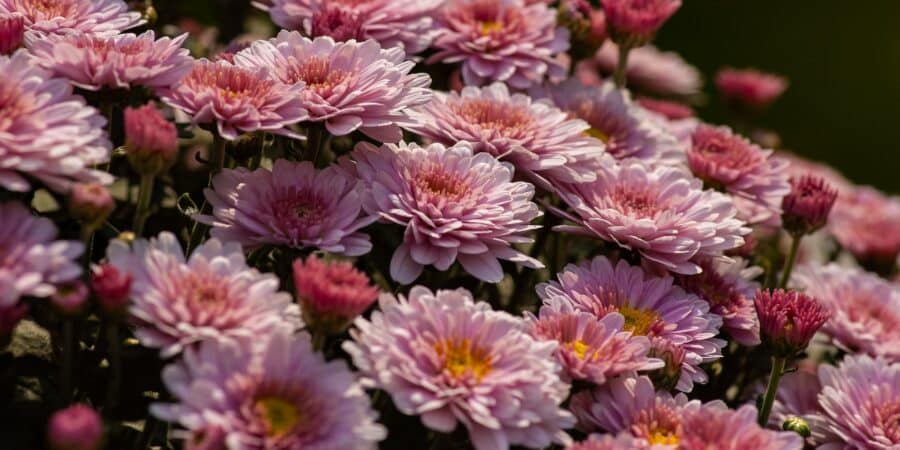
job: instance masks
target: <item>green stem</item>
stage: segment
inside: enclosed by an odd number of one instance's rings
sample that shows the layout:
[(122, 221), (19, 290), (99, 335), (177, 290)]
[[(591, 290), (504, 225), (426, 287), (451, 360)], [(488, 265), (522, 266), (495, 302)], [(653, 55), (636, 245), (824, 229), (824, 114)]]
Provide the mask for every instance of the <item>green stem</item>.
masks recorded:
[(783, 289), (787, 287), (799, 248), (802, 237), (802, 235), (792, 236), (792, 242), (785, 265), (783, 269), (778, 287)]
[[(212, 187), (213, 178), (223, 169), (226, 155), (226, 140), (220, 136), (217, 132), (213, 131), (213, 145), (209, 155), (208, 163), (209, 167), (209, 174), (208, 187)], [(198, 246), (206, 233), (207, 227), (195, 220), (192, 229), (186, 251), (188, 255), (192, 250)], [(204, 200), (197, 214), (204, 214), (208, 206), (208, 203), (204, 195)]]
[(64, 317), (62, 325), (62, 341), (61, 368), (60, 387), (63, 399), (66, 404), (72, 399), (73, 389), (73, 384), (72, 380), (73, 372), (73, 366), (75, 347), (74, 331), (75, 319), (70, 317)]
[(132, 227), (133, 231), (137, 237), (142, 237), (144, 225), (149, 213), (149, 208), (154, 186), (154, 175), (150, 174), (142, 174), (140, 180), (138, 199)]
[(134, 445), (134, 450), (147, 450), (150, 444), (157, 425), (159, 422), (156, 418), (149, 414), (145, 420), (144, 425), (140, 434)]
[(316, 124), (312, 124), (308, 130), (307, 143), (310, 156), (310, 160), (315, 165), (324, 146), (326, 139), (326, 131), (323, 126)]
[(614, 81), (617, 88), (624, 89), (627, 81), (627, 67), (628, 57), (631, 49), (630, 46), (624, 44), (619, 46), (618, 62), (614, 74)]
[(107, 324), (106, 335), (108, 347), (108, 359), (110, 371), (105, 400), (104, 409), (105, 415), (111, 416), (117, 406), (121, 380), (121, 343), (119, 337), (119, 322), (112, 320)]
[(80, 239), (85, 245), (85, 249), (82, 255), (82, 265), (89, 270), (93, 249), (95, 228), (85, 224), (81, 226), (80, 235)]
[(783, 376), (786, 363), (786, 358), (772, 356), (772, 367), (764, 399), (759, 411), (758, 422), (760, 426), (765, 427), (768, 421), (777, 392), (778, 387), (781, 377)]

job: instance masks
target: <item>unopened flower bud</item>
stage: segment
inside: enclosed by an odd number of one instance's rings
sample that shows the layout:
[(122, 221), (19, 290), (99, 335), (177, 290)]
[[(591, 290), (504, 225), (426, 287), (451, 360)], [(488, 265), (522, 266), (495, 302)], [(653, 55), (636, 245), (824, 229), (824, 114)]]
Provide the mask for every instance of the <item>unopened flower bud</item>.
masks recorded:
[(778, 289), (757, 291), (754, 303), (760, 323), (760, 332), (763, 342), (776, 357), (792, 357), (801, 352), (806, 348), (814, 335), (830, 316), (827, 310), (814, 299), (800, 292)]
[(303, 260), (294, 261), (293, 271), (297, 297), (303, 309), (305, 321), (314, 329), (325, 334), (335, 334), (341, 332), (353, 320), (373, 304), (379, 293), (378, 289), (370, 283), (368, 276), (356, 269), (348, 262), (323, 261), (312, 255)]
[(98, 413), (88, 406), (81, 404), (76, 404), (53, 414), (48, 422), (47, 435), (48, 446), (52, 450), (100, 450), (103, 436), (103, 426), (102, 421)]
[(716, 77), (716, 85), (719, 92), (729, 106), (741, 112), (757, 112), (765, 109), (781, 96), (788, 86), (787, 80), (780, 76), (751, 69), (740, 70), (726, 67), (720, 70)]
[(810, 427), (807, 421), (800, 417), (794, 416), (790, 416), (783, 422), (782, 429), (786, 431), (791, 431), (795, 432), (805, 438), (811, 437), (811, 432)]
[(126, 147), (129, 161), (136, 172), (143, 175), (158, 175), (166, 171), (177, 160), (178, 148), (177, 131), (174, 125), (163, 117), (154, 104), (150, 103), (138, 108), (126, 108), (124, 114), (126, 138)]
[(782, 204), (783, 213), (782, 218), (784, 228), (792, 235), (799, 236), (813, 233), (824, 226), (837, 197), (837, 191), (827, 184), (823, 179), (807, 175), (799, 178), (790, 179), (791, 192), (784, 197)]
[(73, 186), (70, 192), (69, 199), (69, 210), (73, 218), (82, 222), (90, 229), (95, 229), (104, 223), (115, 208), (115, 202), (108, 188), (98, 183), (80, 183)]
[(120, 271), (115, 267), (107, 262), (93, 268), (91, 276), (91, 285), (100, 307), (104, 312), (110, 315), (123, 315), (127, 309), (130, 299), (130, 293), (132, 278), (130, 274)]
[(610, 35), (617, 45), (633, 48), (642, 46), (650, 42), (661, 27), (681, 6), (681, 0), (601, 0), (602, 5)]
[(74, 282), (57, 287), (56, 293), (51, 296), (51, 301), (56, 308), (63, 314), (69, 316), (77, 316), (86, 310), (88, 302), (88, 296), (89, 292), (86, 285), (79, 280)]
[(21, 14), (0, 14), (0, 55), (9, 55), (22, 46), (25, 31), (24, 18)]
[(670, 390), (676, 387), (680, 379), (682, 368), (687, 354), (685, 348), (673, 344), (669, 341), (654, 338), (648, 356), (658, 358), (664, 361), (665, 366), (648, 374), (650, 378), (658, 389)]

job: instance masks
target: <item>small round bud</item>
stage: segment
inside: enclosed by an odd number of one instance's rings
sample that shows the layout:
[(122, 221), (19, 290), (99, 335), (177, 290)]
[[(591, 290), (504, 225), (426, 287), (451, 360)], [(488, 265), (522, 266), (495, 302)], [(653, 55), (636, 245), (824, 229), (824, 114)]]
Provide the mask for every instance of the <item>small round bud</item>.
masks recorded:
[(15, 13), (13, 14), (0, 14), (0, 55), (9, 55), (22, 46), (25, 29), (24, 17), (20, 14)]
[(74, 282), (57, 287), (56, 293), (51, 296), (51, 301), (56, 308), (63, 314), (69, 316), (75, 316), (79, 315), (86, 310), (88, 302), (88, 296), (89, 292), (87, 286), (81, 281)]
[(70, 214), (77, 220), (84, 223), (86, 227), (93, 229), (97, 228), (103, 224), (115, 208), (115, 202), (109, 190), (103, 185), (96, 183), (80, 183), (73, 186), (70, 192), (68, 202)]
[(48, 446), (52, 450), (100, 450), (103, 436), (103, 424), (99, 415), (91, 408), (82, 404), (76, 404), (53, 414), (48, 422), (47, 435)]
[(126, 138), (126, 146), (129, 162), (136, 172), (143, 175), (158, 175), (168, 170), (178, 157), (178, 144), (177, 131), (174, 125), (163, 117), (152, 102), (139, 108), (126, 108), (124, 114)]
[(791, 431), (795, 432), (805, 438), (811, 437), (811, 432), (810, 427), (808, 423), (805, 419), (795, 416), (790, 416), (783, 422), (782, 429), (786, 431)]
[(303, 308), (304, 318), (311, 328), (325, 334), (334, 334), (342, 332), (350, 322), (372, 305), (378, 296), (379, 290), (370, 283), (368, 276), (353, 267), (349, 262), (323, 261), (312, 255), (303, 260), (294, 261), (293, 272), (298, 300)]
[(132, 280), (132, 276), (119, 270), (109, 263), (104, 263), (93, 268), (90, 283), (100, 307), (106, 314), (118, 316), (125, 314), (130, 300), (130, 292)]
[(823, 179), (807, 175), (799, 178), (790, 179), (791, 189), (790, 193), (784, 197), (782, 204), (783, 213), (782, 217), (784, 229), (794, 236), (800, 236), (813, 233), (823, 227), (826, 223), (829, 215), (838, 195), (837, 191), (827, 184)]
[(650, 42), (661, 27), (682, 5), (681, 0), (601, 0), (602, 5), (610, 35), (614, 42), (620, 46), (633, 48), (643, 46)]

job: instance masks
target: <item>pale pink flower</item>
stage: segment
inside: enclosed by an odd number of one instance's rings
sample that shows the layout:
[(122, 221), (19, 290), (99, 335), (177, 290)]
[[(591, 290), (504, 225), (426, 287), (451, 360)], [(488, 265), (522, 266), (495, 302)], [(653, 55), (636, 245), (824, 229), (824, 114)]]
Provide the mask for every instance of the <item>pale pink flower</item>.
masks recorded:
[(462, 75), (467, 85), (485, 85), (499, 80), (517, 89), (525, 89), (540, 83), (547, 78), (553, 81), (562, 81), (568, 70), (568, 61), (564, 54), (569, 47), (569, 31), (565, 28), (556, 25), (556, 12), (543, 3), (526, 4), (521, 0), (447, 0), (437, 14), (435, 26), (438, 34), (432, 46), (438, 50), (426, 62), (462, 63)]
[(404, 227), (403, 243), (394, 251), (390, 268), (391, 277), (403, 284), (409, 284), (419, 276), (426, 265), (433, 265), (437, 270), (445, 271), (457, 260), (467, 272), (479, 279), (494, 283), (501, 281), (504, 275), (499, 258), (532, 268), (544, 267), (540, 262), (515, 249), (513, 244), (533, 242), (527, 233), (539, 227), (530, 223), (542, 213), (533, 201), (534, 186), (525, 182), (513, 182), (513, 168), (484, 153), (473, 154), (471, 146), (465, 141), (448, 148), (436, 143), (422, 148), (415, 144), (385, 144), (379, 148), (367, 143), (360, 143), (352, 155), (356, 163), (355, 170), (365, 186), (364, 208), (371, 214), (377, 214), (385, 221)]
[(900, 253), (900, 197), (887, 195), (871, 187), (863, 186), (841, 191), (829, 217), (827, 230), (840, 244), (860, 261), (884, 264), (893, 264)]
[(80, 31), (95, 34), (113, 35), (130, 28), (138, 26), (144, 23), (140, 12), (130, 11), (128, 5), (122, 0), (0, 0), (0, 13), (19, 13), (24, 17), (26, 29), (44, 33), (65, 33), (71, 31)]
[[(703, 79), (698, 69), (688, 63), (678, 53), (662, 51), (653, 46), (648, 45), (630, 50), (626, 73), (628, 87), (664, 96), (691, 96), (699, 94), (703, 86)], [(618, 63), (618, 47), (611, 41), (606, 41), (592, 58), (581, 62), (576, 70), (577, 76), (586, 84), (598, 84), (600, 74), (609, 75), (613, 73)]]
[(706, 408), (686, 412), (682, 420), (682, 425), (685, 432), (683, 436), (679, 441), (679, 450), (733, 449), (738, 450), (802, 450), (804, 446), (802, 437), (795, 432), (787, 431), (778, 432), (762, 428), (757, 423), (757, 409), (752, 406), (746, 405), (736, 410), (721, 408)]
[(236, 65), (255, 69), (269, 68), (273, 77), (286, 84), (304, 83), (304, 88), (299, 94), (303, 105), (308, 111), (308, 122), (323, 122), (329, 133), (336, 136), (346, 135), (358, 130), (381, 142), (397, 142), (403, 137), (399, 126), (409, 123), (403, 110), (426, 103), (431, 99), (430, 76), (419, 73), (410, 73), (414, 66), (413, 61), (404, 61), (403, 49), (396, 47), (384, 50), (373, 40), (362, 42), (351, 41), (336, 43), (331, 37), (321, 37), (311, 40), (295, 32), (282, 31), (276, 38), (268, 41), (259, 41), (234, 56)]

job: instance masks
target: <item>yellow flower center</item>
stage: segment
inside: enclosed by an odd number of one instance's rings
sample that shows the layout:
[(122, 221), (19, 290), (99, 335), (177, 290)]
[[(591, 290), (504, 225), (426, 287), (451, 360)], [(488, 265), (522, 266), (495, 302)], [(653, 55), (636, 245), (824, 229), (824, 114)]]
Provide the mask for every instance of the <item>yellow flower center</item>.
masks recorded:
[(587, 353), (591, 348), (581, 340), (575, 340), (567, 344), (572, 351), (579, 357), (577, 358), (584, 360)]
[(438, 355), (444, 359), (444, 368), (448, 372), (455, 378), (459, 378), (471, 376), (480, 381), (491, 370), (491, 366), (489, 354), (481, 349), (473, 345), (469, 339), (455, 340), (450, 339), (439, 343), (435, 345), (435, 349)]
[(635, 335), (647, 335), (654, 324), (661, 317), (656, 312), (649, 310), (637, 308), (633, 308), (626, 304), (618, 308), (618, 312), (624, 316), (624, 329), (631, 332)]
[(495, 21), (486, 21), (484, 22), (480, 22), (480, 31), (482, 35), (487, 35), (501, 30), (503, 26), (501, 22)]
[(679, 445), (679, 440), (678, 436), (674, 433), (666, 430), (653, 430), (646, 439), (652, 445)]
[(265, 396), (256, 401), (256, 410), (264, 422), (266, 429), (266, 435), (272, 438), (279, 438), (289, 433), (300, 421), (302, 417), (296, 406), (292, 403), (283, 399), (272, 396)]
[(592, 127), (584, 131), (584, 134), (590, 137), (593, 137), (600, 140), (606, 144), (609, 140), (609, 136), (603, 131), (593, 127)]

